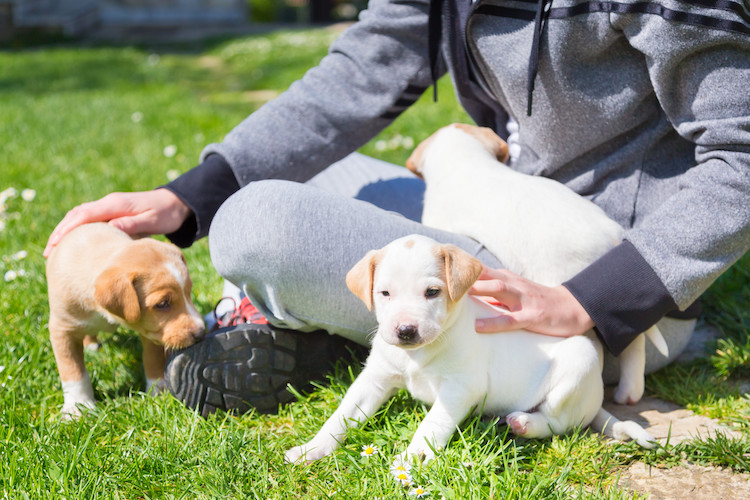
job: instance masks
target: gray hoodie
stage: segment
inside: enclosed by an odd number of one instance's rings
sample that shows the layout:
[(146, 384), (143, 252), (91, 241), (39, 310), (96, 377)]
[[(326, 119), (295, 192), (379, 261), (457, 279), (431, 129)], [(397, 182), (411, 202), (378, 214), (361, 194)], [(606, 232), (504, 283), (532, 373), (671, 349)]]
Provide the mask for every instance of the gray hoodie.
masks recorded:
[[(616, 355), (639, 333), (668, 313), (679, 317), (750, 245), (750, 10), (746, 0), (652, 0), (648, 1), (522, 0), (444, 0), (433, 4), (431, 30), (429, 1), (372, 0), (360, 19), (333, 44), (329, 54), (289, 90), (248, 117), (226, 136), (222, 143), (207, 146), (201, 155), (204, 163), (222, 164), (211, 169), (235, 189), (253, 181), (271, 178), (304, 181), (368, 141), (408, 107), (444, 72), (449, 71), (461, 102), (478, 124), (492, 127), (504, 136), (508, 115), (518, 122), (521, 153), (510, 166), (524, 173), (553, 177), (599, 205), (626, 229), (626, 241), (565, 284), (590, 314), (609, 349)], [(201, 165), (170, 187), (197, 212), (188, 240), (204, 235), (215, 209), (202, 206), (200, 189), (189, 179), (200, 177)]]

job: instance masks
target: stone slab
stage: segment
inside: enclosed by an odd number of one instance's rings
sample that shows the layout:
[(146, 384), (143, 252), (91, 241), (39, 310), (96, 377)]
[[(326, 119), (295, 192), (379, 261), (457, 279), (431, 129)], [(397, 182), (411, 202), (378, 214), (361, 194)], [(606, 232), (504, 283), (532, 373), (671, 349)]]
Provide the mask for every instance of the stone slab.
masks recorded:
[(641, 494), (647, 494), (650, 500), (729, 500), (750, 499), (750, 474), (740, 474), (714, 467), (705, 467), (686, 463), (669, 469), (653, 467), (641, 462), (634, 462), (621, 475), (618, 484), (623, 489)]
[(722, 425), (715, 420), (699, 415), (674, 403), (651, 397), (644, 397), (637, 405), (619, 405), (611, 402), (611, 398), (607, 398), (604, 408), (620, 420), (633, 420), (648, 430), (660, 443), (666, 444), (668, 436), (670, 444), (675, 444), (690, 439), (704, 437), (715, 437), (717, 433), (721, 433), (728, 437), (737, 438), (741, 437), (741, 433)]

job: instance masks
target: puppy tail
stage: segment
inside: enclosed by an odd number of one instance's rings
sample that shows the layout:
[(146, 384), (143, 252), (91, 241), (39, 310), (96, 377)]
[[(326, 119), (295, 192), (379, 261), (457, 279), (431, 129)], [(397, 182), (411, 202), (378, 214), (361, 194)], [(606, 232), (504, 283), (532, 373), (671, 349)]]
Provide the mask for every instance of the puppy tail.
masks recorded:
[(656, 348), (664, 357), (669, 358), (669, 350), (666, 342), (662, 334), (656, 325), (654, 325), (644, 332), (644, 333), (650, 340)]
[(629, 420), (625, 421), (621, 421), (601, 407), (590, 424), (590, 427), (600, 433), (621, 441), (635, 440), (642, 448), (649, 449), (654, 448), (657, 444), (655, 438), (636, 422)]

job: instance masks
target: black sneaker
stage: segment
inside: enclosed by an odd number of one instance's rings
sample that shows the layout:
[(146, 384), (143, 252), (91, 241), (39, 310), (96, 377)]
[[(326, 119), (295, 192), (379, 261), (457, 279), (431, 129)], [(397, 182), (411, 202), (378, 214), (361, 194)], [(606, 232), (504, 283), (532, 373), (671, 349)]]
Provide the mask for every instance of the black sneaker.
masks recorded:
[(261, 413), (275, 413), (280, 405), (291, 401), (295, 398), (287, 389), (288, 384), (299, 390), (309, 390), (311, 382), (323, 380), (339, 359), (365, 360), (368, 349), (346, 339), (320, 331), (306, 333), (272, 327), (247, 298), (243, 298), (238, 308), (218, 321), (220, 328), (210, 333), (201, 341), (183, 350), (171, 352), (168, 356), (165, 372), (165, 381), (170, 392), (189, 407), (198, 410), (204, 417), (219, 410), (242, 414), (254, 409)]

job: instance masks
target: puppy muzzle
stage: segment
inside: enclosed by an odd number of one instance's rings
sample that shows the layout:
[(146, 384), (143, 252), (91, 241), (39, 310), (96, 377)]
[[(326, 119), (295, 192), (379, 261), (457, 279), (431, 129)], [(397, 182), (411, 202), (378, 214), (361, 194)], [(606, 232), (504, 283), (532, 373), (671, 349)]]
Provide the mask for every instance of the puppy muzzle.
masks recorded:
[(383, 336), (387, 343), (404, 348), (415, 347), (419, 347), (424, 343), (424, 339), (421, 337), (418, 325), (409, 323), (400, 323), (388, 330), (387, 334)]

